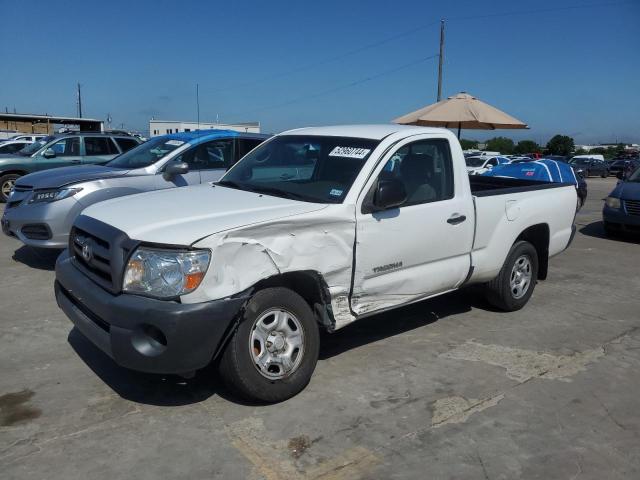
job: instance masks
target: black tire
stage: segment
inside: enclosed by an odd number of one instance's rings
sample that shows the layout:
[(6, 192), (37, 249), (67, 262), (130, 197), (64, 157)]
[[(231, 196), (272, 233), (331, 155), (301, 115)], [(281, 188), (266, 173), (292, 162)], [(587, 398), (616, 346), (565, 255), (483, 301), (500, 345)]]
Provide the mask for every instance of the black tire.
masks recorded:
[(607, 178), (609, 176), (608, 171), (603, 171), (602, 175), (601, 173), (601, 178)]
[[(505, 311), (515, 311), (521, 309), (529, 300), (533, 292), (537, 281), (538, 269), (538, 255), (536, 249), (531, 243), (524, 241), (518, 241), (512, 247), (497, 277), (486, 285), (486, 297), (490, 304), (499, 309)], [(515, 264), (522, 257), (528, 258), (530, 264), (531, 278), (527, 288), (523, 295), (517, 298), (511, 287), (511, 277)]]
[(16, 179), (20, 178), (21, 175), (17, 174), (8, 174), (0, 177), (0, 203), (6, 203), (8, 199), (9, 191), (9, 186), (12, 187)]
[[(259, 291), (249, 300), (240, 323), (223, 352), (219, 365), (219, 372), (226, 385), (236, 394), (248, 400), (271, 403), (280, 402), (292, 397), (304, 389), (310, 380), (318, 359), (320, 341), (318, 327), (314, 314), (305, 300), (295, 292), (286, 288), (276, 287)], [(296, 317), (303, 330), (303, 342), (302, 357), (297, 366), (290, 375), (275, 380), (266, 377), (260, 372), (250, 349), (250, 342), (255, 324), (266, 313), (274, 309), (289, 312)]]
[(589, 178), (590, 175), (590, 171), (589, 170), (585, 170), (584, 173), (584, 178)]

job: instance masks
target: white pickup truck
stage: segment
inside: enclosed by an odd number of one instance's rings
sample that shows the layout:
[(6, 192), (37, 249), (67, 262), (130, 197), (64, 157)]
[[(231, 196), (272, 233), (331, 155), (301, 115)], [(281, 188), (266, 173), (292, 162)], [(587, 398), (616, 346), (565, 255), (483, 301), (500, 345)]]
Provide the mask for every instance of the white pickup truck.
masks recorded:
[(68, 250), (60, 256), (56, 266), (56, 301), (79, 330), (120, 365), (140, 371), (189, 375), (215, 361), (224, 380), (239, 394), (258, 401), (277, 402), (297, 394), (309, 382), (319, 354), (319, 328), (331, 332), (368, 316), (473, 284), (484, 284), (491, 304), (510, 312), (526, 305), (538, 280), (546, 278), (548, 259), (566, 249), (573, 237), (576, 199), (575, 185), (467, 175), (463, 154), (457, 139), (449, 130), (388, 125), (304, 128), (279, 134), (250, 152), (216, 183), (140, 194), (101, 202), (86, 209), (73, 226)]

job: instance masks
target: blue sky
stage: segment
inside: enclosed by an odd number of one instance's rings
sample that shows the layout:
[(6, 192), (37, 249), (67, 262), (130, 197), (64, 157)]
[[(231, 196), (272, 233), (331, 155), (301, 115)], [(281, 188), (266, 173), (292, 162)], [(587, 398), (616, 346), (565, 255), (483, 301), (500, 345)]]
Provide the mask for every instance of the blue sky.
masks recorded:
[(24, 112), (75, 115), (75, 82), (82, 83), (84, 116), (103, 119), (110, 113), (115, 124), (147, 131), (149, 118), (190, 120), (196, 117), (195, 84), (199, 83), (201, 120), (260, 121), (264, 131), (276, 132), (301, 126), (343, 123), (381, 123), (435, 101), (438, 59), (424, 59), (437, 53), (440, 17), (447, 19), (443, 95), (465, 90), (530, 124), (531, 131), (462, 132), (464, 137), (484, 139), (497, 134), (546, 142), (555, 133), (570, 134), (579, 142), (640, 141), (640, 0), (623, 2), (590, 0), (489, 1), (469, 0), (442, 2), (421, 0), (367, 1), (255, 1), (229, 2), (197, 1), (21, 2), (1, 0), (0, 57), (1, 61), (0, 108)]

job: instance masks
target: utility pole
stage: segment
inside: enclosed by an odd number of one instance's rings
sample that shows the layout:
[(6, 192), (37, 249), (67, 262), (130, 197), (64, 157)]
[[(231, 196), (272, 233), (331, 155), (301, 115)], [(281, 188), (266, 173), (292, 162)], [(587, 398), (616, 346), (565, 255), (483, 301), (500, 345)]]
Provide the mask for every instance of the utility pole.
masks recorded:
[(439, 58), (438, 77), (437, 102), (439, 102), (442, 97), (442, 76), (443, 62), (444, 40), (444, 33), (445, 23), (444, 19), (441, 19), (440, 38)]
[(81, 91), (81, 87), (80, 83), (77, 83), (77, 104), (78, 114), (78, 118), (82, 118), (82, 108)]

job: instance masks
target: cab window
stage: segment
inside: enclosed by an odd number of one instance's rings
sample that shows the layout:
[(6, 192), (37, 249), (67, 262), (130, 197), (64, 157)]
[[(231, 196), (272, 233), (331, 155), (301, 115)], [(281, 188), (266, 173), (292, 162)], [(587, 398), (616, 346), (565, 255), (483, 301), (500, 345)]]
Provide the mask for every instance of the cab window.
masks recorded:
[(393, 179), (399, 180), (403, 183), (408, 199), (399, 208), (408, 206), (444, 200), (453, 198), (454, 192), (453, 166), (448, 141), (444, 139), (431, 139), (414, 142), (406, 145), (397, 150), (386, 164), (379, 177), (380, 180)]
[(219, 140), (205, 143), (198, 145), (179, 156), (176, 160), (186, 162), (189, 166), (189, 171), (196, 170), (221, 169), (229, 167), (233, 164), (233, 140)]
[(52, 149), (56, 154), (58, 156), (80, 156), (80, 144), (79, 137), (66, 137), (56, 142), (48, 147)]
[(118, 153), (115, 146), (112, 142), (109, 137), (84, 137), (85, 149), (85, 153), (87, 156), (114, 155)]

